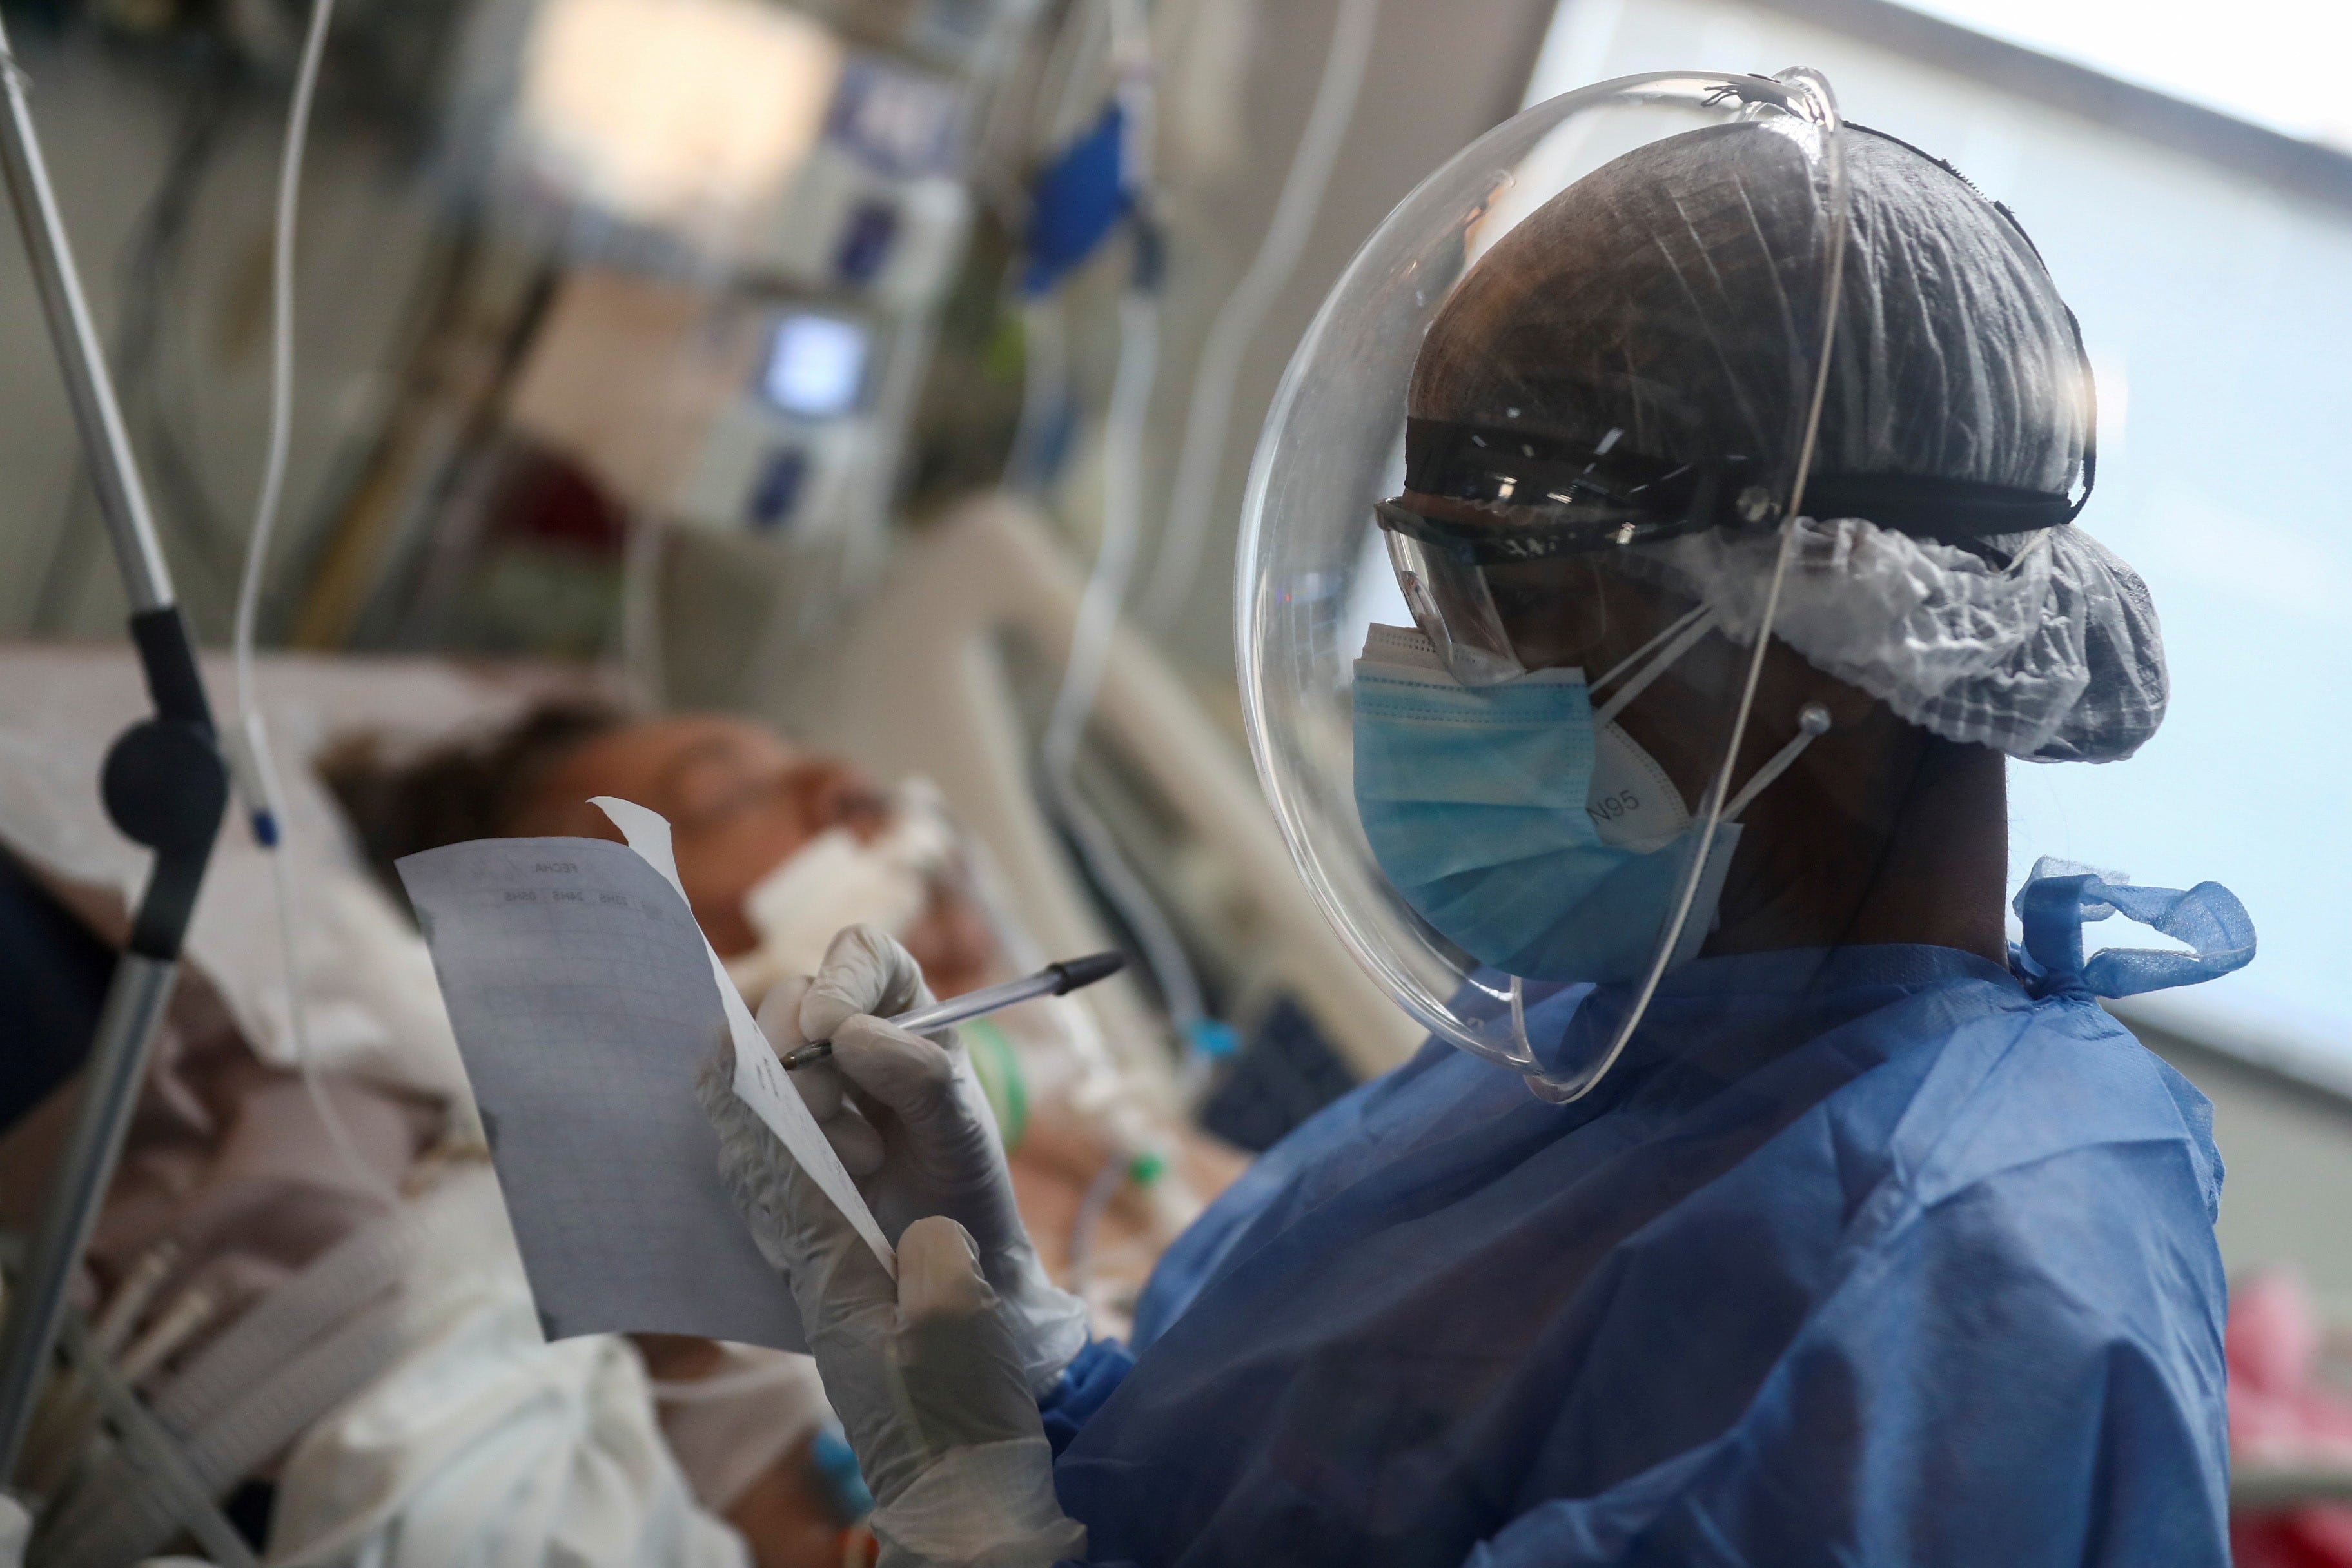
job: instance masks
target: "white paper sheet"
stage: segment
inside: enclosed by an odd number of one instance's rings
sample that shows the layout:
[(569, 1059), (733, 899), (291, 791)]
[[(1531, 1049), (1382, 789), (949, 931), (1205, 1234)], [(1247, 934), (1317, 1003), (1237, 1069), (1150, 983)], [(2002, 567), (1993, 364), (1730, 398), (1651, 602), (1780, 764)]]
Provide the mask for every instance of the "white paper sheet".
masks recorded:
[[(892, 1278), (896, 1278), (895, 1254), (849, 1175), (796, 1090), (786, 1080), (786, 1074), (706, 937), (702, 942), (735, 1050), (734, 1092), (775, 1134), (846, 1216)], [(593, 797), (592, 801), (614, 822), (634, 850), (666, 879), (685, 906), (688, 901), (676, 868), (669, 824), (656, 812), (614, 797)]]
[(800, 1351), (805, 1344), (788, 1288), (758, 1252), (717, 1173), (717, 1142), (694, 1098), (694, 1073), (720, 1040), (735, 1047), (737, 1089), (772, 1128), (799, 1110), (800, 1129), (778, 1135), (819, 1152), (856, 1208), (844, 1210), (887, 1258), (887, 1244), (780, 1068), (765, 1084), (755, 1064), (775, 1062), (696, 925), (667, 863), (667, 824), (653, 813), (661, 858), (598, 839), (490, 839), (407, 857), (398, 868), (424, 927), (535, 1298), (550, 1338), (601, 1331), (672, 1331)]

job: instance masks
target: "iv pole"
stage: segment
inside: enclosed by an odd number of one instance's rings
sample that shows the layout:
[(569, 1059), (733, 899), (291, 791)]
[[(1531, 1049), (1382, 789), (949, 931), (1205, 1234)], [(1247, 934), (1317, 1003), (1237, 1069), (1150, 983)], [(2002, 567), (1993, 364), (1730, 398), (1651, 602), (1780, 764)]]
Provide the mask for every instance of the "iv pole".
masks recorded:
[(105, 760), (100, 786), (108, 815), (120, 831), (154, 852), (154, 862), (103, 1006), (73, 1119), (22, 1274), (14, 1283), (0, 1342), (0, 1487), (14, 1474), (37, 1396), (54, 1354), (72, 1273), (86, 1246), (137, 1098), (152, 1042), (176, 977), (183, 942), (227, 800), (227, 776), (186, 625), (178, 606), (35, 130), (25, 78), (0, 26), (0, 171), (37, 285), (55, 353), (131, 608), (129, 629), (156, 712), (119, 736)]

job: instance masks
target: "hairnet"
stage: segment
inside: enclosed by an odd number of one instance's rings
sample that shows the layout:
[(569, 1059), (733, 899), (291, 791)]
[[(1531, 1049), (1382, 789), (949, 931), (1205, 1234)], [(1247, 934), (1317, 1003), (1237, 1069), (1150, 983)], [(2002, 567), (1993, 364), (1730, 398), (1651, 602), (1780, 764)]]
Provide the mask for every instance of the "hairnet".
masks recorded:
[[(2156, 730), (2167, 700), (2160, 631), (2144, 584), (2121, 562), (2072, 524), (1991, 534), (1953, 522), (1945, 500), (1969, 485), (2062, 499), (2084, 465), (2092, 433), (2092, 386), (2071, 317), (2030, 241), (2008, 216), (1945, 166), (1895, 140), (1864, 132), (1843, 135), (1849, 218), (1842, 290), (1806, 510), (1881, 516), (1802, 525), (1774, 631), (1811, 661), (1939, 735), (2040, 760), (2111, 760), (2128, 755)], [(1433, 322), (1412, 378), (1407, 489), (1429, 444), (1413, 437), (1442, 424), (1474, 423), (1591, 447), (1616, 440), (1643, 457), (1694, 463), (1780, 449), (1788, 416), (1810, 390), (1789, 381), (1812, 324), (1801, 279), (1817, 200), (1813, 171), (1793, 143), (1724, 125), (1643, 145), (1579, 181), (1508, 233), (1470, 270)], [(1731, 636), (1751, 638), (1777, 540), (1710, 531), (1627, 552), (1717, 609)], [(1841, 479), (1896, 480), (1885, 506), (1851, 504)]]

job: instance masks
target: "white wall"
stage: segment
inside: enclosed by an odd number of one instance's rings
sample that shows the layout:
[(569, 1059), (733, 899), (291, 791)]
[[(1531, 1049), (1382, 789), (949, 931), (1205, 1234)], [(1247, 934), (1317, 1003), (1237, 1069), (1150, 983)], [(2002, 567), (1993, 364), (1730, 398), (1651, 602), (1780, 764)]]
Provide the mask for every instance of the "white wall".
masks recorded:
[(2244, 1064), (2217, 1051), (2142, 1026), (2139, 1037), (2199, 1087), (2214, 1103), (2214, 1137), (2227, 1168), (2217, 1236), (2232, 1278), (2255, 1268), (2284, 1264), (2301, 1270), (2335, 1318), (2352, 1321), (2352, 1224), (2346, 1219), (2352, 1199), (2352, 1103)]

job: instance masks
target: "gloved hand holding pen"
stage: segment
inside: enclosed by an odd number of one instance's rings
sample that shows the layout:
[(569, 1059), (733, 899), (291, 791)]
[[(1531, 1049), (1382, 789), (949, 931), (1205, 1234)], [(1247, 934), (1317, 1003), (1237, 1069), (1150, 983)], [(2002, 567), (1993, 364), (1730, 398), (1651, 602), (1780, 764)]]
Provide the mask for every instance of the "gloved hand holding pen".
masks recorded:
[(1029, 1568), (1083, 1552), (1085, 1530), (1061, 1515), (1037, 1402), (1087, 1338), (1083, 1303), (1050, 1284), (1020, 1219), (995, 1122), (952, 1035), (915, 1037), (876, 1018), (929, 1002), (919, 965), (898, 942), (868, 927), (850, 927), (833, 941), (818, 977), (782, 982), (762, 1003), (758, 1021), (780, 1057), (814, 1039), (831, 1038), (835, 1054), (790, 1075), (898, 1252), (895, 1285), (848, 1221), (732, 1089), (732, 1062), (724, 1051), (705, 1065), (697, 1089), (719, 1139), (720, 1170), (764, 1257), (787, 1278), (825, 1386), (877, 1502), (873, 1523), (887, 1564), (945, 1563)]
[(962, 1227), (942, 1216), (919, 1217), (897, 1236), (898, 1279), (895, 1283), (835, 1205), (732, 1091), (730, 1066), (722, 1058), (706, 1065), (698, 1086), (703, 1107), (720, 1136), (721, 1171), (763, 1253), (788, 1279), (829, 1399), (842, 1421), (877, 1507), (872, 1519), (884, 1568), (1035, 1568), (1085, 1552), (1086, 1531), (1063, 1515), (1055, 1496), (1051, 1451), (998, 1295), (982, 1277), (981, 1251)]
[(881, 1225), (893, 1239), (916, 1220), (933, 1214), (956, 1220), (975, 1239), (983, 1277), (995, 1292), (1032, 1393), (1043, 1396), (1088, 1338), (1084, 1303), (1051, 1284), (1019, 1215), (1003, 1144), (992, 1112), (952, 1030), (924, 1038), (893, 1027), (876, 1016), (901, 1013), (932, 1001), (918, 964), (899, 943), (871, 927), (852, 926), (834, 938), (816, 978), (780, 982), (759, 1009), (759, 1023), (780, 1058), (814, 1040), (832, 1039), (835, 1055), (790, 1075)]
[(814, 980), (782, 980), (760, 1005), (760, 1027), (781, 1057), (816, 1038), (833, 1040), (833, 1058), (792, 1072), (797, 1089), (889, 1237), (925, 1215), (946, 1215), (971, 1233), (1033, 1394), (1045, 1395), (1087, 1342), (1087, 1306), (1048, 1278), (1021, 1216), (995, 1117), (952, 1029), (925, 1037), (895, 1029), (879, 1017), (931, 1003), (931, 994), (908, 951), (872, 926), (851, 926), (834, 938)]

